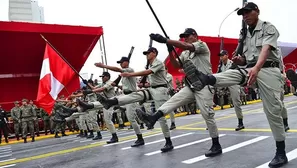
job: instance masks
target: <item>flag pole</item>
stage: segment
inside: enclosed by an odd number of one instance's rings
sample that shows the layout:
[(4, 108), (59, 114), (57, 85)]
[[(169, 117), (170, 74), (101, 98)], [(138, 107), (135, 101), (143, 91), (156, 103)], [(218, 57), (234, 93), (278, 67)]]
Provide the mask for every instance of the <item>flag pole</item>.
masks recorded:
[[(107, 65), (107, 59), (106, 54), (105, 43), (104, 38), (104, 34), (102, 34), (102, 40), (104, 53), (105, 61), (105, 65)], [(108, 72), (108, 69), (105, 70)]]
[(65, 58), (52, 44), (41, 34), (40, 35), (45, 41), (47, 43), (52, 47), (55, 51), (68, 65), (83, 81), (84, 79), (74, 67), (68, 62)]

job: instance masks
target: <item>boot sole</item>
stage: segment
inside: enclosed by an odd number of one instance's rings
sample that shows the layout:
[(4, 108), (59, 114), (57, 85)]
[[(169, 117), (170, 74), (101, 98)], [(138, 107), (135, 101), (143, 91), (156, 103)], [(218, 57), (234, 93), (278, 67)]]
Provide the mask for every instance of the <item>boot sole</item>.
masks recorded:
[(276, 165), (270, 165), (269, 163), (268, 167), (271, 168), (278, 168), (282, 166), (287, 164), (288, 162), (288, 160), (284, 161), (286, 162)]
[(147, 120), (148, 116), (145, 115), (148, 115), (141, 110), (140, 109), (136, 109), (136, 114), (139, 119), (145, 123), (147, 127), (153, 127), (155, 123), (151, 123), (151, 121)]
[(140, 143), (142, 144), (132, 145), (130, 146), (132, 147), (137, 147), (145, 145), (145, 143)]
[(245, 129), (245, 127), (241, 127), (243, 128), (236, 128), (235, 131), (239, 131), (240, 130)]
[(113, 142), (105, 142), (108, 144), (117, 143), (119, 141), (115, 141)]
[(165, 149), (161, 149), (161, 152), (166, 153), (164, 152), (168, 152), (174, 149), (173, 145), (171, 148)]
[(212, 154), (207, 154), (209, 155), (205, 154), (205, 157), (214, 157), (222, 154), (222, 149), (220, 152)]
[(103, 102), (107, 99), (105, 98), (99, 94), (97, 96), (97, 100), (102, 104), (105, 109), (109, 109), (111, 106), (110, 107), (107, 103)]

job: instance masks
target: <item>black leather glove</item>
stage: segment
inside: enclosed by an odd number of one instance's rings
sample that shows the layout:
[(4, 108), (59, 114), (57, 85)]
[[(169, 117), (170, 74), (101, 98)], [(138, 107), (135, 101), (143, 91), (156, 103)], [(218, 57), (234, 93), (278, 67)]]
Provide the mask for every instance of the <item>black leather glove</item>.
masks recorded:
[(85, 96), (91, 93), (93, 93), (93, 91), (88, 89), (87, 90), (83, 90), (83, 95)]
[(171, 53), (174, 49), (174, 47), (172, 45), (168, 44), (166, 44), (168, 52)]
[(82, 80), (85, 85), (88, 85), (88, 81), (84, 79)]
[(167, 42), (167, 38), (166, 38), (159, 34), (152, 34), (154, 33), (150, 34), (150, 38), (155, 41), (161, 43), (166, 43)]

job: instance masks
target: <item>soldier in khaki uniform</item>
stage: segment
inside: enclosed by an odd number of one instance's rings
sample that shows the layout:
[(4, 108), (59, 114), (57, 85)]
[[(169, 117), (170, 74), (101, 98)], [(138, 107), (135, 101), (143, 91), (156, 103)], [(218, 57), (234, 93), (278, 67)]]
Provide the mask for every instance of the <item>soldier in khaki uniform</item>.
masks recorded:
[[(289, 162), (288, 161), (285, 150), (285, 130), (281, 112), (283, 108), (281, 97), (283, 85), (281, 72), (279, 67), (281, 59), (277, 51), (277, 40), (279, 36), (279, 32), (272, 23), (261, 21), (258, 17), (260, 11), (258, 7), (255, 3), (249, 2), (241, 9), (237, 11), (237, 15), (242, 15), (244, 20), (248, 26), (247, 36), (243, 41), (243, 55), (237, 55), (233, 57), (232, 61), (241, 66), (246, 65), (246, 69), (230, 69), (224, 72), (211, 75), (204, 72), (199, 68), (194, 71), (196, 76), (195, 81), (191, 80), (195, 83), (195, 89), (199, 90), (204, 88), (208, 85), (212, 85), (216, 87), (228, 87), (234, 85), (242, 84), (242, 85), (246, 84), (249, 86), (256, 84), (260, 91), (263, 104), (263, 109), (266, 115), (276, 143), (276, 152), (275, 156), (269, 164), (269, 167), (279, 167)], [(242, 39), (243, 35), (239, 38)]]
[[(156, 58), (158, 54), (157, 48), (152, 47), (142, 53), (147, 56), (147, 60), (148, 60), (150, 64), (149, 69), (143, 71), (137, 72), (124, 72), (120, 75), (124, 77), (145, 76), (149, 75), (150, 84), (150, 88), (131, 93), (132, 94), (117, 97), (110, 99), (105, 99), (103, 96), (99, 97), (99, 100), (105, 108), (109, 108), (115, 105), (120, 105), (120, 106), (137, 102), (145, 101), (150, 100), (154, 100), (155, 104), (157, 108), (167, 101), (169, 97), (167, 91), (166, 72), (164, 64)], [(160, 125), (163, 133), (166, 140), (165, 146), (160, 150), (163, 152), (167, 152), (173, 149), (172, 141), (171, 141), (169, 129), (165, 118), (164, 116), (159, 119)], [(140, 110), (139, 108), (135, 111)]]
[[(238, 131), (245, 128), (243, 122), (243, 117), (242, 110), (240, 106), (241, 105), (240, 94), (240, 85), (234, 85), (228, 87), (230, 94), (232, 102), (233, 105), (236, 113), (236, 115), (238, 119), (238, 124), (237, 128), (234, 129), (237, 131)], [(219, 72), (224, 72), (230, 68), (233, 62), (231, 61), (233, 60), (228, 59), (228, 52), (225, 50), (223, 50), (219, 53), (220, 59), (222, 62), (222, 64), (219, 69)]]
[[(80, 137), (93, 138), (93, 140), (97, 140), (102, 139), (102, 137), (99, 126), (97, 121), (98, 109), (92, 109), (90, 110), (85, 111), (87, 112), (75, 113), (74, 114), (74, 115), (79, 114), (79, 119), (84, 118), (84, 120), (81, 120), (79, 121), (81, 129), (84, 129), (85, 135), (80, 135)], [(97, 101), (97, 97), (95, 93), (90, 93), (86, 95), (89, 104), (90, 103), (95, 102)], [(87, 84), (93, 87), (94, 84), (93, 81), (89, 80)], [(73, 97), (79, 97), (83, 96), (83, 94), (79, 94), (81, 93), (71, 96)], [(91, 134), (87, 135), (87, 127), (89, 128)], [(96, 137), (94, 137), (94, 131), (97, 132), (97, 133)], [(70, 118), (72, 117), (70, 117), (65, 120), (69, 121), (71, 120)], [(76, 117), (74, 116), (73, 116), (74, 118)], [(87, 125), (85, 124), (86, 122), (87, 124)]]
[[(140, 112), (137, 113), (140, 118), (146, 123), (153, 125), (159, 118), (171, 112), (175, 109), (179, 107), (195, 100), (200, 109), (202, 115), (206, 123), (209, 133), (209, 134), (212, 139), (212, 145), (209, 151), (208, 150), (205, 154), (206, 157), (210, 157), (215, 156), (222, 153), (222, 149), (219, 140), (218, 131), (216, 123), (214, 118), (213, 101), (213, 88), (209, 86), (204, 88), (200, 91), (191, 89), (189, 86), (185, 86), (165, 103), (161, 107), (157, 107), (157, 111), (153, 116)], [(178, 47), (184, 49), (180, 56), (180, 60), (184, 65), (186, 61), (191, 61), (194, 67), (207, 74), (211, 74), (212, 72), (210, 60), (210, 51), (206, 43), (198, 39), (198, 36), (195, 30), (191, 28), (187, 28), (184, 33), (180, 34), (180, 38), (184, 38), (185, 42), (167, 39), (159, 34), (151, 34), (150, 37), (155, 41), (162, 43), (167, 43), (167, 47), (170, 54), (170, 60), (174, 67), (179, 68), (181, 67), (180, 63), (176, 60), (172, 52), (174, 50), (173, 46)]]
[[(173, 89), (173, 78), (171, 74), (169, 73), (168, 72), (167, 66), (165, 69), (166, 69), (166, 78), (168, 86), (168, 89)], [(176, 128), (175, 122), (175, 118), (174, 114), (175, 114), (173, 110), (170, 114), (169, 112), (171, 123), (170, 130), (172, 130)]]
[[(114, 84), (110, 79), (110, 73), (106, 72), (102, 72), (104, 73), (100, 76), (102, 78), (103, 84), (102, 86), (98, 86), (94, 87), (88, 84), (87, 81), (83, 81), (84, 83), (89, 85), (93, 90), (90, 92), (96, 92), (101, 93), (96, 96), (100, 96), (100, 94), (103, 94), (105, 98), (110, 98), (115, 96), (115, 92), (113, 84)], [(109, 144), (118, 142), (118, 139), (115, 127), (113, 122), (112, 121), (113, 109), (111, 108), (106, 108), (108, 109), (103, 109), (104, 120), (106, 124), (107, 127), (112, 135), (112, 138), (108, 141), (106, 142)], [(80, 107), (82, 107), (81, 111), (85, 111), (89, 109), (99, 109), (103, 108), (102, 104), (96, 101), (91, 103), (85, 103), (77, 99), (78, 100), (77, 102)]]
[[(136, 121), (136, 109), (138, 106), (136, 102), (132, 102), (128, 104), (125, 104), (126, 112), (128, 120), (133, 128), (137, 137), (137, 139), (134, 144), (131, 145), (131, 147), (137, 147), (145, 144), (140, 128)], [(127, 73), (133, 73), (134, 71), (135, 70), (128, 66), (130, 61), (128, 57), (122, 57), (121, 60), (117, 61), (118, 64), (120, 64), (121, 68), (105, 65), (101, 63), (95, 63), (95, 66), (102, 68), (105, 68), (116, 72)], [(123, 77), (122, 80), (122, 86), (118, 86), (123, 90), (123, 96), (132, 94), (137, 91), (137, 87), (136, 82), (137, 84), (136, 78), (131, 76), (132, 77)], [(117, 96), (121, 98), (121, 95)]]
[(24, 141), (24, 143), (27, 143), (27, 132), (29, 126), (29, 128), (30, 133), (33, 143), (35, 140), (34, 123), (34, 119), (36, 116), (36, 112), (32, 106), (28, 104), (28, 100), (27, 99), (23, 99), (22, 102), (23, 105), (21, 107), (21, 120), (22, 130), (22, 134)]
[(280, 68), (282, 75), (283, 81), (283, 85), (282, 83), (283, 87), (281, 97), (281, 99), (283, 107), (282, 112), (281, 112), (283, 120), (285, 131), (286, 132), (290, 129), (288, 125), (288, 119), (287, 108), (285, 107), (284, 100), (285, 89), (284, 86), (286, 82), (287, 77), (285, 71), (285, 66), (284, 66), (282, 53), (280, 47), (278, 47), (278, 52), (280, 56), (281, 59)]
[(14, 129), (15, 135), (17, 139), (18, 142), (19, 140), (20, 129), (21, 123), (21, 109), (19, 105), (19, 102), (17, 101), (14, 102), (15, 105), (16, 106), (11, 109), (11, 117), (13, 120), (14, 125)]

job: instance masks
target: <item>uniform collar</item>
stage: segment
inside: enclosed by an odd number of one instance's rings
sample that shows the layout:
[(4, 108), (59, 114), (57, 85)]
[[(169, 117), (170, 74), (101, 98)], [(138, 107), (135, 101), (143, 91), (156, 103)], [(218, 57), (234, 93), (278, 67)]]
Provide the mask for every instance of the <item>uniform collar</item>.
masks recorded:
[(254, 30), (262, 30), (263, 21), (259, 19), (256, 26)]

